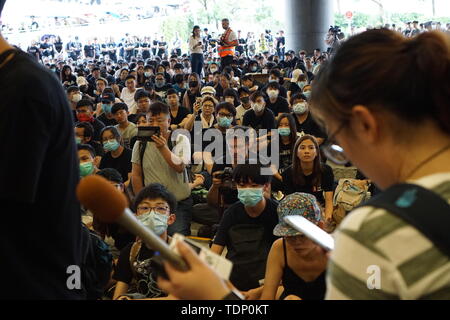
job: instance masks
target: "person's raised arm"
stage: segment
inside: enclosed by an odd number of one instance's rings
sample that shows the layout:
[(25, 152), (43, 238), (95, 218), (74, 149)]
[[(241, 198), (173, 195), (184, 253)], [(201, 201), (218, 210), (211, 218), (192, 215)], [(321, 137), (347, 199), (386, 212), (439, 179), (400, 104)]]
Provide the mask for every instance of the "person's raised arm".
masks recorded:
[(265, 275), (263, 291), (261, 296), (261, 300), (275, 300), (278, 289), (282, 278), (283, 272), (283, 255), (285, 254), (283, 251), (282, 240), (280, 239), (273, 244), (269, 254), (266, 266), (266, 271)]
[(143, 189), (143, 181), (142, 168), (140, 164), (133, 163), (132, 166), (132, 174), (131, 172), (132, 180), (131, 178), (133, 190), (136, 195)]

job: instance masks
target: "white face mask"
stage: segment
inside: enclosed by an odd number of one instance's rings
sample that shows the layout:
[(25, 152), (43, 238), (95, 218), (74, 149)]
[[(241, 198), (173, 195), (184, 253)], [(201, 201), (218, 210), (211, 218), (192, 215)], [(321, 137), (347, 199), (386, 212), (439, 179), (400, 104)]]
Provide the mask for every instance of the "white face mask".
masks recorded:
[(268, 92), (267, 90), (267, 95), (268, 93), (269, 98), (277, 98), (279, 94), (279, 91), (277, 90), (269, 90)]
[(257, 113), (259, 113), (263, 111), (265, 107), (265, 105), (263, 104), (253, 103), (252, 106), (253, 110)]
[(81, 101), (82, 97), (81, 94), (77, 93), (79, 94), (74, 94), (72, 97), (72, 102), (77, 103), (80, 101)]
[(304, 103), (298, 103), (294, 105), (293, 110), (295, 114), (300, 114), (300, 115), (305, 113), (309, 110), (308, 109), (307, 103), (303, 102)]
[(212, 68), (209, 70), (213, 73), (217, 72), (219, 70), (216, 68)]

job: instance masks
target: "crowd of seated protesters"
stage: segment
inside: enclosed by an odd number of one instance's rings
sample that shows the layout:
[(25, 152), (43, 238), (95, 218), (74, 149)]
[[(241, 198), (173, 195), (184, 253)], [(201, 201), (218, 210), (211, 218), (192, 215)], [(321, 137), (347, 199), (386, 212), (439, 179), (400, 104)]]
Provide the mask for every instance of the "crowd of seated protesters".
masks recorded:
[[(115, 183), (126, 195), (139, 220), (168, 242), (176, 232), (190, 237), (192, 221), (203, 221), (211, 227), (208, 237), (212, 238), (212, 250), (220, 255), (227, 248), (227, 256), (235, 265), (229, 281), (250, 299), (262, 298), (267, 299), (294, 297), (305, 299), (323, 299), (324, 289), (323, 277), (325, 258), (320, 256), (312, 243), (284, 227), (283, 232), (273, 232), (279, 222), (279, 215), (286, 215), (288, 209), (278, 210), (280, 200), (304, 206), (306, 210), (302, 214), (321, 226), (332, 220), (334, 180), (333, 171), (321, 158), (320, 147), (328, 138), (311, 116), (308, 105), (313, 78), (299, 69), (272, 66), (266, 83), (259, 82), (235, 64), (222, 70), (208, 67), (203, 81), (196, 73), (186, 73), (176, 65), (128, 64), (131, 68), (118, 69), (116, 82), (108, 85), (108, 81), (100, 81), (96, 86), (96, 97), (86, 96), (74, 85), (67, 87), (67, 95), (74, 111), (74, 125), (78, 146), (81, 177), (107, 172), (111, 181), (111, 169), (116, 175)], [(154, 253), (131, 235), (117, 225), (105, 225), (94, 220), (90, 225), (106, 239), (116, 253), (115, 267), (112, 280), (115, 285), (111, 298), (118, 299), (167, 297), (157, 286), (151, 272), (150, 261)], [(159, 127), (159, 135), (152, 136), (150, 142), (139, 139), (139, 127)], [(241, 131), (246, 138), (240, 139), (232, 134)], [(298, 283), (309, 289), (291, 289)], [(269, 164), (269, 159), (276, 159), (277, 166)], [(269, 170), (267, 175), (259, 174), (263, 168)], [(133, 70), (138, 71), (138, 78), (129, 72)], [(199, 190), (203, 190), (203, 199), (198, 197)], [(239, 245), (246, 238), (246, 246)], [(267, 283), (260, 286), (265, 276)], [(275, 145), (276, 153), (270, 153)]]

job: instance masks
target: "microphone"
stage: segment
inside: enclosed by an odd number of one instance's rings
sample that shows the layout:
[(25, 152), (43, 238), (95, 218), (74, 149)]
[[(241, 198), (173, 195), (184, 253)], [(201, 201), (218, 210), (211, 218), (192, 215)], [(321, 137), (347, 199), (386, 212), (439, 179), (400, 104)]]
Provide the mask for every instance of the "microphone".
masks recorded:
[(132, 233), (137, 236), (150, 248), (160, 253), (162, 257), (170, 263), (176, 268), (181, 271), (186, 271), (189, 269), (185, 261), (179, 255), (172, 251), (164, 241), (152, 231), (150, 230), (141, 223), (127, 206), (127, 200), (124, 194), (115, 188), (109, 181), (102, 177), (97, 175), (92, 175), (81, 179), (76, 191), (78, 199), (84, 207), (90, 210), (95, 216), (99, 220), (105, 223), (118, 223)]

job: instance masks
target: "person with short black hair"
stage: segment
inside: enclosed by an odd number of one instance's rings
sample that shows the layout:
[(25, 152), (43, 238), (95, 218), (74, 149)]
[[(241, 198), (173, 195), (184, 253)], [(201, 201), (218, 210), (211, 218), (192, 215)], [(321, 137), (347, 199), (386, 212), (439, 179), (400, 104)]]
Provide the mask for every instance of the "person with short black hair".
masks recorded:
[(134, 123), (129, 121), (128, 118), (129, 114), (127, 105), (124, 103), (115, 103), (112, 108), (112, 113), (114, 117), (118, 124), (115, 127), (120, 133), (126, 148), (130, 148), (130, 141), (133, 137), (137, 135), (137, 127)]
[(275, 117), (272, 111), (266, 108), (266, 102), (264, 96), (261, 92), (257, 91), (258, 92), (253, 93), (250, 98), (252, 106), (252, 110), (249, 110), (244, 114), (242, 124), (245, 126), (250, 126), (256, 130), (263, 129), (270, 130), (276, 128)]
[(104, 154), (101, 144), (93, 140), (94, 130), (91, 124), (87, 122), (77, 122), (75, 125), (75, 137), (77, 144), (87, 144), (91, 145), (94, 149), (96, 154), (95, 163), (97, 166), (100, 162)]
[(308, 100), (306, 96), (302, 94), (296, 94), (291, 97), (291, 105), (293, 110), (292, 114), (293, 114), (296, 125), (297, 131), (300, 136), (307, 135), (311, 135), (315, 137), (319, 145), (323, 144), (327, 138), (327, 136), (316, 122), (312, 116), (309, 110), (309, 105)]
[[(151, 269), (151, 259), (156, 256), (156, 252), (144, 246), (141, 238), (136, 241), (129, 244), (121, 250), (120, 256), (117, 265), (116, 271), (113, 277), (117, 282), (113, 298), (114, 300), (119, 299), (124, 295), (128, 293), (137, 294), (142, 298), (152, 299), (166, 297), (167, 295), (157, 286), (155, 270)], [(144, 226), (156, 234), (165, 242), (170, 243), (171, 238), (168, 234), (168, 227), (172, 225), (176, 220), (176, 214), (177, 204), (175, 196), (162, 185), (157, 183), (153, 183), (142, 189), (136, 197), (133, 206), (136, 213), (136, 218), (143, 223)]]
[(251, 94), (250, 90), (246, 87), (239, 87), (238, 92), (239, 98), (241, 102), (241, 105), (236, 108), (236, 121), (238, 125), (242, 124), (244, 114), (248, 111), (251, 110), (250, 96)]
[(173, 87), (172, 86), (166, 79), (164, 73), (159, 72), (159, 73), (156, 74), (155, 79), (154, 90), (155, 92), (161, 99), (165, 99), (167, 90), (171, 89)]
[(100, 139), (100, 131), (106, 126), (102, 122), (94, 117), (94, 105), (92, 101), (87, 99), (82, 99), (84, 100), (79, 101), (76, 106), (77, 118), (79, 122), (87, 122), (91, 124), (94, 129), (94, 136), (93, 140), (98, 142)]
[(272, 111), (276, 118), (281, 113), (290, 113), (289, 105), (288, 101), (281, 94), (281, 86), (276, 82), (270, 82), (266, 88), (267, 97), (266, 102), (266, 108)]
[(95, 151), (93, 147), (87, 144), (78, 144), (77, 146), (79, 163), (80, 177), (83, 178), (89, 175), (95, 174), (98, 170), (98, 169), (95, 163), (95, 158), (96, 156)]
[(137, 105), (134, 96), (136, 92), (136, 79), (133, 75), (128, 75), (125, 79), (125, 83), (126, 87), (123, 88), (121, 94), (120, 98), (126, 103), (131, 114), (135, 114), (136, 113)]
[(190, 235), (191, 214), (190, 209), (193, 203), (190, 194), (191, 192), (185, 171), (186, 165), (190, 162), (191, 154), (189, 138), (181, 134), (175, 136), (170, 129), (170, 111), (169, 106), (160, 102), (156, 102), (151, 105), (147, 116), (148, 126), (156, 126), (160, 128), (160, 134), (151, 136), (151, 142), (147, 142), (137, 141), (133, 148), (132, 161), (132, 183), (134, 192), (137, 193), (146, 185), (157, 182), (165, 185), (169, 191), (175, 195), (178, 203), (178, 208), (176, 214), (177, 218), (177, 222), (169, 228), (169, 235), (178, 232), (186, 235)]
[[(233, 171), (233, 180), (237, 185), (239, 202), (235, 203), (226, 210), (221, 221), (216, 235), (211, 250), (220, 255), (226, 246), (228, 251), (227, 256), (233, 263), (233, 268), (230, 278), (231, 283), (240, 290), (244, 291), (260, 287), (259, 283), (264, 277), (266, 261), (271, 247), (277, 237), (273, 235), (273, 229), (278, 224), (277, 208), (278, 202), (264, 196), (270, 189), (271, 175), (262, 174), (263, 165), (259, 164), (238, 164)], [(246, 245), (242, 247), (242, 241), (245, 237)]]
[(102, 130), (101, 135), (102, 143), (105, 154), (102, 159), (99, 165), (99, 169), (112, 168), (116, 169), (121, 175), (124, 182), (128, 182), (132, 167), (131, 164), (131, 159), (132, 153), (130, 149), (124, 147), (123, 140), (118, 130), (114, 127), (110, 126), (111, 127), (106, 127)]
[(171, 125), (170, 126), (171, 130), (175, 130), (179, 128), (184, 128), (184, 127), (188, 120), (188, 115), (190, 114), (189, 110), (184, 107), (180, 106), (180, 97), (175, 89), (169, 89), (167, 92), (167, 102), (170, 108)]
[(97, 115), (100, 110), (98, 109), (101, 109), (101, 114), (96, 118), (101, 121), (107, 126), (116, 125), (117, 123), (112, 113), (112, 107), (116, 100), (114, 92), (111, 88), (107, 87), (104, 91), (100, 98), (100, 100), (101, 106), (97, 106)]

